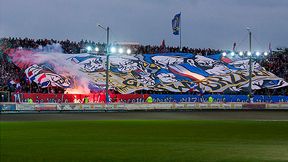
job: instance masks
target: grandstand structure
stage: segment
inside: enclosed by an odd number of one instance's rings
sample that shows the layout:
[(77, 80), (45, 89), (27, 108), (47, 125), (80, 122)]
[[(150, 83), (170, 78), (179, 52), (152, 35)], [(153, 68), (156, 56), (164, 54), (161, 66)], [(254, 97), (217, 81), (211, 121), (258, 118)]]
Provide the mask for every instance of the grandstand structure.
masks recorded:
[[(230, 55), (228, 50), (182, 48), (166, 46), (164, 41), (160, 46), (142, 45), (136, 42), (119, 42), (114, 44), (110, 58), (109, 81), (109, 92), (111, 102), (144, 102), (148, 96), (152, 96), (158, 102), (189, 102), (194, 101), (201, 102), (206, 101), (212, 94), (216, 101), (223, 102), (247, 102), (247, 97), (249, 76), (248, 71), (247, 53)], [(0, 86), (1, 102), (13, 101), (27, 102), (27, 98), (31, 98), (36, 102), (74, 102), (75, 98), (81, 101), (88, 96), (90, 102), (105, 102), (104, 92), (105, 86), (105, 43), (96, 43), (92, 41), (84, 41), (76, 42), (67, 40), (62, 41), (43, 39), (38, 40), (14, 38), (2, 38), (0, 55), (1, 63), (0, 67), (1, 79)], [(256, 59), (253, 68), (253, 82), (254, 102), (288, 102), (288, 92), (287, 85), (288, 76), (287, 71), (288, 49), (280, 49), (272, 52), (267, 56), (257, 53), (261, 59)]]

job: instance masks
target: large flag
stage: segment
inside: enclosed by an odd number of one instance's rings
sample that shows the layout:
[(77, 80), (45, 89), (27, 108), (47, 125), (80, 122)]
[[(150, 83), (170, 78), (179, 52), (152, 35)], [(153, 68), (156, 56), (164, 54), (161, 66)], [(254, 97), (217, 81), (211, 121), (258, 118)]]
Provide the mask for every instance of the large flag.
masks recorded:
[(269, 47), (269, 52), (272, 53), (272, 46), (270, 41), (269, 45), (268, 49)]
[(174, 17), (172, 21), (172, 26), (173, 34), (175, 35), (179, 35), (180, 29), (180, 21), (181, 13), (177, 14), (174, 16)]
[(236, 42), (234, 42), (233, 47), (233, 51), (237, 50), (236, 49)]

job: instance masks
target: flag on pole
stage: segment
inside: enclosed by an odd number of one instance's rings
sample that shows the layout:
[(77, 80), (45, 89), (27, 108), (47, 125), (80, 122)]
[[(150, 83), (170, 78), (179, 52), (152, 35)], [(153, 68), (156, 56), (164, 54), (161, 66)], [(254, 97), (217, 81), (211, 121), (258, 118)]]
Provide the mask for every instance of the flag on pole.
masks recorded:
[(235, 51), (236, 47), (236, 42), (234, 42), (233, 47), (233, 51)]
[(272, 50), (272, 46), (270, 41), (269, 45), (268, 49), (269, 47), (269, 51), (271, 54)]
[(175, 35), (179, 35), (180, 31), (180, 19), (181, 13), (177, 14), (176, 14), (172, 20), (172, 26), (173, 34)]

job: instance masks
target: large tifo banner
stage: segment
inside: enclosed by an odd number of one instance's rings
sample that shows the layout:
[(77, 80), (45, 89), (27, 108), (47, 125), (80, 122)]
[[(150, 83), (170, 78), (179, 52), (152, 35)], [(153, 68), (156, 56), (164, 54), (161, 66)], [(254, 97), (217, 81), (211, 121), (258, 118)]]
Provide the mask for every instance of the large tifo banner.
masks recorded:
[[(109, 58), (110, 65), (109, 76), (109, 89), (118, 91), (122, 94), (129, 94), (136, 91), (143, 90), (181, 92), (193, 91), (196, 92), (216, 92), (247, 91), (249, 83), (249, 60), (238, 57), (228, 58), (219, 54), (208, 56), (197, 55), (188, 53), (163, 53), (159, 54), (140, 54), (136, 55), (111, 54)], [(70, 93), (84, 93), (97, 92), (105, 90), (105, 70), (106, 56), (91, 54), (66, 54), (54, 52), (40, 52), (25, 50), (11, 50), (9, 55), (14, 63), (25, 71), (28, 81), (37, 83), (40, 87), (63, 87)], [(288, 85), (283, 79), (267, 71), (257, 63), (253, 62), (252, 83), (252, 90), (265, 88), (272, 89), (283, 87)]]

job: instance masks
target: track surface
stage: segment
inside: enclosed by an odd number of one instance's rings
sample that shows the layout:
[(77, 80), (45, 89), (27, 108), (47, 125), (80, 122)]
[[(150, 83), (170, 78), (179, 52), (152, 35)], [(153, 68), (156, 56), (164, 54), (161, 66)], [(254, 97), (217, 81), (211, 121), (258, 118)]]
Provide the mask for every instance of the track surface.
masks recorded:
[(0, 121), (40, 121), (63, 120), (288, 120), (288, 111), (263, 111), (265, 110), (257, 111), (215, 111), (209, 110), (211, 111), (203, 111), (181, 112), (111, 112), (89, 113), (52, 113), (46, 114), (48, 113), (23, 114), (0, 114)]

